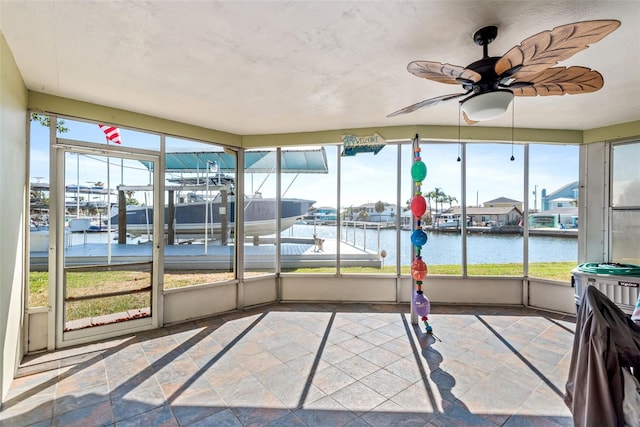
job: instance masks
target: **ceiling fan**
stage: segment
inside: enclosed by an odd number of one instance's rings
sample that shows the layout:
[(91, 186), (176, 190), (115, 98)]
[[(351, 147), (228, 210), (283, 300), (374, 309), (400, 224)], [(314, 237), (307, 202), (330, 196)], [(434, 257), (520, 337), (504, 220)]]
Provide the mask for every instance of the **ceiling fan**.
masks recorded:
[(484, 27), (474, 33), (473, 39), (475, 43), (483, 47), (483, 58), (464, 67), (432, 61), (414, 61), (408, 64), (407, 70), (415, 76), (446, 84), (461, 84), (465, 92), (444, 95), (422, 101), (392, 113), (386, 117), (391, 117), (415, 111), (421, 108), (437, 105), (442, 102), (464, 97), (460, 102), (464, 119), (468, 124), (472, 124), (497, 117), (506, 111), (514, 96), (541, 96), (588, 93), (599, 90), (604, 84), (602, 75), (596, 71), (582, 66), (560, 67), (553, 67), (559, 62), (567, 59), (603, 38), (619, 27), (621, 23), (617, 20), (592, 20), (563, 25), (534, 35), (524, 40), (501, 57), (489, 57), (488, 46), (497, 37), (498, 29), (495, 25)]

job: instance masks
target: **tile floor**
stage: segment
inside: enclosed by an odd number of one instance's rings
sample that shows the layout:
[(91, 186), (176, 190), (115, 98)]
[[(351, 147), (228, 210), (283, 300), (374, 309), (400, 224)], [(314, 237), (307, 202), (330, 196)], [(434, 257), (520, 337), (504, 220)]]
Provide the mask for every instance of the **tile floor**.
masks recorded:
[(0, 414), (0, 426), (399, 426), (540, 426), (573, 425), (571, 415), (562, 400), (569, 364), (576, 318), (518, 307), (434, 306), (430, 320), (436, 335), (426, 335), (409, 321), (408, 305), (336, 304), (277, 304), (245, 312), (217, 316), (110, 341), (28, 357), (22, 365)]

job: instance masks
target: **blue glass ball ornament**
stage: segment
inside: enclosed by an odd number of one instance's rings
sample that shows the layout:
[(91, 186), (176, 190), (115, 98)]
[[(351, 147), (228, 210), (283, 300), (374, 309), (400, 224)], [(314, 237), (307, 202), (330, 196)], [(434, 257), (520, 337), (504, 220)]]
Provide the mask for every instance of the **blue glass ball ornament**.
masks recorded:
[(422, 246), (427, 243), (428, 239), (428, 237), (426, 233), (421, 229), (415, 229), (411, 235), (411, 240), (414, 246), (418, 246), (418, 247)]

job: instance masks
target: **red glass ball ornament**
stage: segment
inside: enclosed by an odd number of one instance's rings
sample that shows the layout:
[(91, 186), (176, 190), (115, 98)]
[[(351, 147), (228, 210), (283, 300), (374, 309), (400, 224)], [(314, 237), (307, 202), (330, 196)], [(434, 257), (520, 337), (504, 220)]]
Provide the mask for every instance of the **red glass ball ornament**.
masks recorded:
[(412, 262), (411, 267), (411, 271), (412, 277), (416, 280), (422, 280), (426, 277), (428, 272), (428, 268), (425, 262), (421, 259), (417, 259)]

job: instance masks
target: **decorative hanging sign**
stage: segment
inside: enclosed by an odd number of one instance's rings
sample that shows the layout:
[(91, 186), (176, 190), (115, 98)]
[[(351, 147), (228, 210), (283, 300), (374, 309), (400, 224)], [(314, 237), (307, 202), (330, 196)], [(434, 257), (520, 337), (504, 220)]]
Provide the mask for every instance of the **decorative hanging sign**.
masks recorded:
[(421, 253), (422, 247), (428, 242), (428, 236), (422, 229), (422, 218), (427, 210), (427, 203), (421, 191), (421, 185), (427, 175), (427, 168), (421, 158), (421, 150), (419, 146), (419, 136), (416, 134), (414, 142), (414, 162), (411, 168), (411, 175), (416, 187), (416, 193), (411, 201), (410, 208), (416, 222), (416, 226), (411, 236), (411, 241), (415, 248), (415, 258), (411, 265), (411, 274), (416, 284), (416, 294), (413, 299), (413, 305), (414, 311), (421, 319), (424, 322), (426, 333), (432, 333), (432, 328), (429, 324), (428, 319), (430, 312), (430, 301), (424, 294), (422, 287), (423, 281), (426, 277), (428, 272), (427, 264), (422, 259)]
[(359, 153), (368, 153), (372, 152), (375, 156), (386, 144), (386, 142), (379, 134), (375, 133), (372, 136), (366, 136), (344, 135), (342, 137), (343, 147), (342, 156), (353, 156)]

